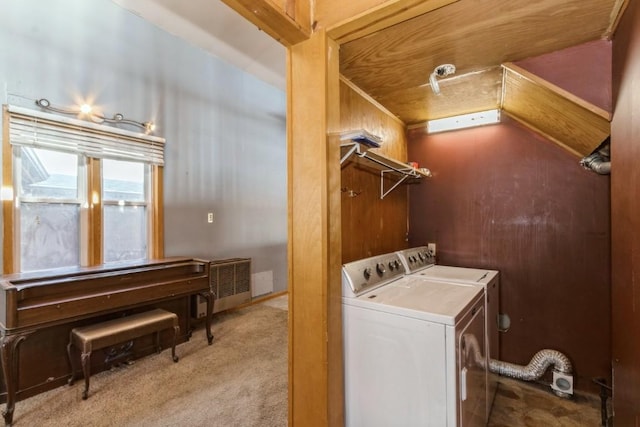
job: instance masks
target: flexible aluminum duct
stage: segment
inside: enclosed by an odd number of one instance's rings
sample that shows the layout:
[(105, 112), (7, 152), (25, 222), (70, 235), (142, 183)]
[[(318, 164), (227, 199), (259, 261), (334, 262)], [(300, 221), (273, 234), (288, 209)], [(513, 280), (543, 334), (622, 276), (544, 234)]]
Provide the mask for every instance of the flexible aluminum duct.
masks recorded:
[[(556, 350), (548, 349), (544, 349), (537, 352), (526, 366), (518, 365), (511, 363), (493, 359), (489, 359), (489, 364), (488, 368), (490, 372), (516, 379), (527, 381), (532, 381), (540, 379), (552, 364), (554, 367), (554, 371), (568, 376), (572, 375), (572, 366), (570, 360), (562, 353)], [(481, 351), (475, 336), (471, 335), (465, 334), (464, 338), (465, 346), (467, 352), (473, 352), (475, 362), (479, 365), (484, 368), (485, 364), (485, 359)], [(561, 397), (568, 397), (571, 395), (552, 387), (555, 394)]]
[(610, 174), (611, 170), (611, 162), (598, 153), (595, 153), (582, 159), (579, 163), (585, 168), (591, 170), (599, 174), (604, 175)]
[(608, 144), (603, 147), (597, 151), (588, 156), (584, 157), (580, 162), (583, 167), (587, 169), (595, 172), (602, 175), (606, 175), (611, 173), (610, 151), (610, 147)]

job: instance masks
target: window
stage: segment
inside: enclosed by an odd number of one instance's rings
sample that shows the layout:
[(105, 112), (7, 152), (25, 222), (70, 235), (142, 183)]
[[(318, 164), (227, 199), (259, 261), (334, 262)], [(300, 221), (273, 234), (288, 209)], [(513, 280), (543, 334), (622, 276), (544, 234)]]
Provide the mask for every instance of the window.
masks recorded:
[(15, 154), (16, 183), (19, 219), (20, 263), (20, 271), (28, 271), (59, 267), (80, 265), (80, 208), (82, 203), (78, 189), (78, 164), (79, 160), (77, 155), (27, 147), (16, 147)]
[(143, 260), (162, 257), (161, 206), (161, 170), (164, 159), (164, 139), (16, 107), (9, 106), (4, 109), (9, 138), (5, 138), (4, 145), (5, 167), (3, 176), (4, 252), (4, 273), (38, 270), (61, 267), (86, 266), (119, 261)]
[(148, 210), (147, 190), (148, 186), (147, 174), (148, 166), (142, 163), (129, 162), (106, 159), (102, 161), (103, 215), (103, 244), (104, 262), (143, 259), (147, 257)]

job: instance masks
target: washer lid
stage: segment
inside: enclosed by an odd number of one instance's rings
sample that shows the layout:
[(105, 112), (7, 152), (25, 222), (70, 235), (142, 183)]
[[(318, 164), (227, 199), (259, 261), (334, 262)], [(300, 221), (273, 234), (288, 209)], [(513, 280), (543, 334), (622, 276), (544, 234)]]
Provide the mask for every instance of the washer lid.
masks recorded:
[(483, 298), (484, 288), (470, 284), (437, 282), (415, 277), (405, 276), (405, 277), (392, 282), (359, 296), (355, 298), (343, 298), (343, 303), (369, 309), (450, 325), (455, 325), (458, 319), (462, 316), (478, 297)]
[(448, 281), (479, 284), (478, 283), (486, 284), (491, 281), (498, 273), (497, 271), (480, 269), (436, 265), (432, 265), (415, 273), (416, 275), (430, 279), (443, 280)]

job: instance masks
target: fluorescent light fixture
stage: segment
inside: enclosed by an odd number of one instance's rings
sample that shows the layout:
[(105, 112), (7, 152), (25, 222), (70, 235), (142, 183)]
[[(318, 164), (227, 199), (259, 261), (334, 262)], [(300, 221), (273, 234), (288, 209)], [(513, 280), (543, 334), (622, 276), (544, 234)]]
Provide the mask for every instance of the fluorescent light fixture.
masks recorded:
[(429, 134), (467, 128), (499, 123), (500, 121), (500, 109), (494, 109), (485, 111), (450, 117), (427, 121), (427, 131)]

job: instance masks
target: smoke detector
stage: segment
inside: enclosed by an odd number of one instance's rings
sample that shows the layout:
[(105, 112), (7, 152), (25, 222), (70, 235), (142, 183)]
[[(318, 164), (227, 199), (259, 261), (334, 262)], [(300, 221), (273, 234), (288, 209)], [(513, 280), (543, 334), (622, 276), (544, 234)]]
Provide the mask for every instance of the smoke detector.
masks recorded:
[(429, 79), (430, 85), (433, 91), (436, 95), (440, 94), (439, 84), (437, 79), (450, 75), (455, 73), (456, 69), (455, 65), (451, 64), (443, 64), (438, 66), (437, 66), (431, 74)]

